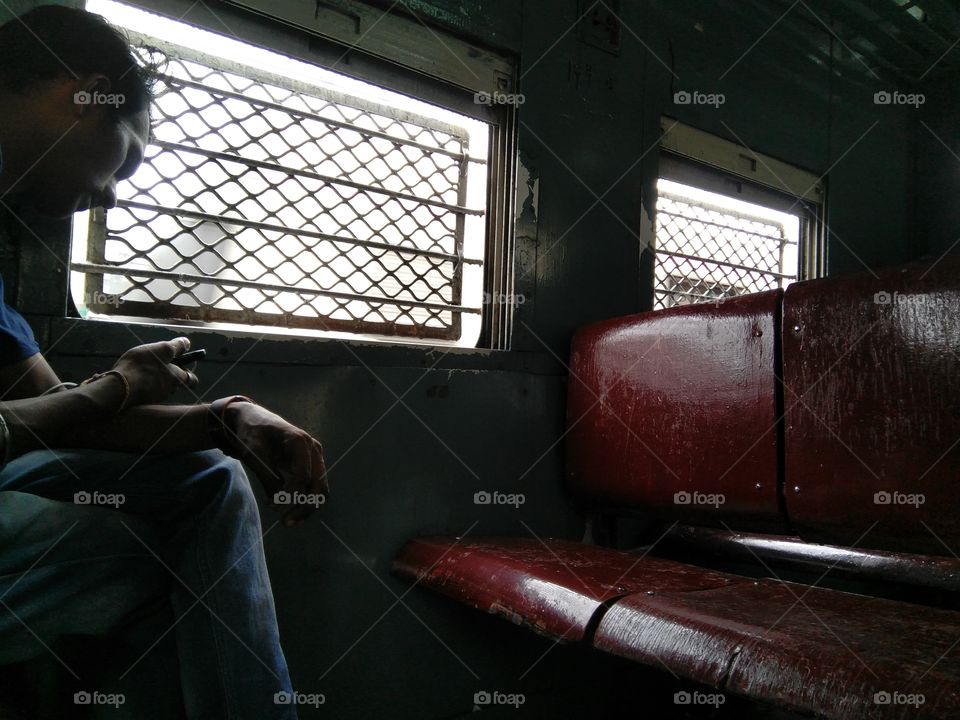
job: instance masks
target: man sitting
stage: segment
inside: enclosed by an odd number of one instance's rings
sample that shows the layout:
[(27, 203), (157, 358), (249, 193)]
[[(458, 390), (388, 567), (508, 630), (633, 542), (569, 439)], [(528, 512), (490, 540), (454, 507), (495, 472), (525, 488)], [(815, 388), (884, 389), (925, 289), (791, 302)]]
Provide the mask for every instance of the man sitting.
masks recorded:
[[(187, 337), (141, 345), (124, 353), (112, 368), (78, 384), (62, 383), (41, 353), (29, 325), (13, 308), (0, 302), (0, 595), (0, 663), (13, 663), (50, 652), (80, 682), (85, 669), (65, 661), (55, 650), (61, 636), (129, 632), (160, 603), (172, 619), (164, 631), (142, 641), (142, 654), (115, 678), (119, 688), (169, 635), (174, 636), (182, 702), (177, 697), (176, 714), (187, 718), (296, 718), (293, 706), (275, 701), (275, 694), (293, 691), (278, 636), (273, 598), (264, 558), (258, 510), (241, 459), (254, 471), (270, 497), (281, 491), (310, 496), (327, 493), (323, 454), (318, 440), (242, 395), (188, 405), (161, 404), (177, 389), (198, 385), (196, 374), (171, 362), (191, 347)], [(66, 217), (83, 208), (115, 205), (117, 182), (130, 176), (142, 162), (150, 131), (151, 85), (124, 37), (97, 15), (58, 6), (42, 6), (0, 26), (0, 206), (16, 216), (11, 200), (51, 216)], [(290, 506), (282, 518), (287, 526), (301, 523), (315, 505)], [(135, 717), (172, 717), (157, 696), (154, 708), (137, 708)], [(123, 98), (114, 105), (83, 101), (98, 94)], [(25, 242), (44, 242), (24, 230)]]

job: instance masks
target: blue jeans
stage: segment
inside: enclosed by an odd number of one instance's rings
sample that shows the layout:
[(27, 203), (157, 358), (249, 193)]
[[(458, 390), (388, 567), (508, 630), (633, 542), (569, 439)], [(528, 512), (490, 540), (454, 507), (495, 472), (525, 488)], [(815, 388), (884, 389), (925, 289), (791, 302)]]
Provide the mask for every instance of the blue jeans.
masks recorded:
[[(113, 634), (128, 641), (135, 650), (103, 687), (90, 687), (75, 701), (110, 717), (169, 718), (170, 695), (175, 693), (178, 716), (194, 720), (296, 720), (295, 708), (282, 700), (292, 687), (279, 641), (273, 598), (264, 558), (258, 509), (242, 464), (217, 450), (143, 456), (122, 452), (66, 449), (34, 451), (14, 459), (0, 473), (0, 663), (16, 662), (54, 651), (55, 642), (63, 636)], [(156, 684), (155, 673), (147, 668), (167, 668), (174, 687), (142, 686), (145, 673)], [(83, 685), (85, 668), (57, 658)], [(176, 657), (161, 657), (165, 649)], [(147, 707), (132, 707), (139, 700)]]

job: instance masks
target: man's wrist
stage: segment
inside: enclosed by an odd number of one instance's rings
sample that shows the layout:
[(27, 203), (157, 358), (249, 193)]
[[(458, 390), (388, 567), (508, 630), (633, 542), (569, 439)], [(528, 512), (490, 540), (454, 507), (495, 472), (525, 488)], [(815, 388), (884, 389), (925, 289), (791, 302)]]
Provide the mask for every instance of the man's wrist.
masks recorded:
[(74, 391), (80, 394), (84, 394), (94, 402), (101, 414), (111, 417), (122, 411), (129, 402), (129, 382), (117, 371), (109, 371), (104, 373), (98, 373), (80, 384)]
[(226, 454), (236, 457), (241, 457), (244, 453), (237, 440), (236, 431), (236, 418), (239, 413), (241, 405), (254, 402), (251, 398), (241, 395), (232, 395), (213, 401), (208, 407), (208, 431), (214, 446), (218, 448)]

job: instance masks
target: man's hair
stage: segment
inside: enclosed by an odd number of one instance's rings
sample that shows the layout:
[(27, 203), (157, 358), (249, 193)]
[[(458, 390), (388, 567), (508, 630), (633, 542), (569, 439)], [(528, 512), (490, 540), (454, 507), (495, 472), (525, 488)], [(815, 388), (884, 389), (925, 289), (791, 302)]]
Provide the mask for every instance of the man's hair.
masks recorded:
[(94, 74), (102, 74), (110, 80), (109, 93), (123, 96), (123, 102), (106, 106), (118, 118), (134, 115), (149, 108), (153, 93), (151, 66), (140, 63), (123, 33), (97, 14), (58, 5), (44, 5), (33, 9), (20, 16), (0, 25), (0, 89), (19, 94), (28, 93), (41, 84), (61, 79), (78, 78)]

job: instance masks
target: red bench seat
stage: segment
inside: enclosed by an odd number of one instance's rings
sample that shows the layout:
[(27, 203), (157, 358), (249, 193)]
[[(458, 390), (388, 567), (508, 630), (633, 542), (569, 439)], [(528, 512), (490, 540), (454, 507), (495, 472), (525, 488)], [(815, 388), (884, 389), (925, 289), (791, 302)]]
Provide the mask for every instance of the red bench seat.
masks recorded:
[[(394, 572), (418, 584), (557, 640), (582, 643), (685, 678), (796, 710), (843, 718), (960, 718), (960, 653), (950, 653), (960, 636), (960, 613), (765, 578), (754, 579), (677, 562), (556, 539), (492, 538), (468, 540), (424, 538), (407, 542), (395, 561)], [(906, 706), (909, 695), (924, 698), (920, 707)]]
[(395, 573), (479, 609), (499, 616), (553, 638), (568, 641), (581, 641), (588, 637), (591, 624), (599, 619), (598, 613), (615, 599), (646, 591), (687, 592), (721, 587), (731, 582), (727, 575), (651, 557), (643, 557), (586, 544), (563, 540), (538, 541), (531, 538), (501, 538), (459, 541), (448, 538), (423, 538), (412, 541), (405, 546), (394, 563)]
[[(568, 489), (585, 512), (610, 517), (638, 515), (663, 527), (670, 521), (718, 530), (683, 534), (687, 541), (715, 537), (710, 552), (732, 548), (731, 563), (749, 553), (771, 577), (755, 578), (566, 540), (425, 538), (411, 541), (399, 553), (393, 571), (423, 586), (556, 639), (577, 642), (737, 694), (829, 718), (960, 718), (960, 611), (932, 606), (918, 595), (909, 602), (816, 587), (838, 562), (890, 587), (909, 581), (946, 593), (940, 604), (956, 604), (960, 543), (960, 404), (960, 258), (880, 272), (794, 284), (785, 290), (611, 320), (581, 329), (572, 340), (566, 440)], [(811, 586), (781, 581), (757, 552), (808, 562), (833, 556)], [(735, 533), (744, 531), (768, 533), (735, 543)]]

